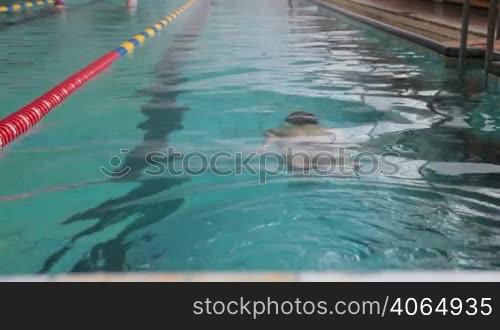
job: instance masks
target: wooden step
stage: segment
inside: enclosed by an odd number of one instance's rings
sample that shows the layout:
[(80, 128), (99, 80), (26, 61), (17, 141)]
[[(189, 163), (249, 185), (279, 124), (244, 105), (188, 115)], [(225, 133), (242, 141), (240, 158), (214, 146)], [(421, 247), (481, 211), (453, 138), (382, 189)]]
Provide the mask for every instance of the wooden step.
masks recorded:
[[(488, 0), (471, 0), (471, 6), (472, 6), (480, 8), (488, 8), (489, 6)], [(465, 2), (462, 0), (445, 0), (444, 2), (449, 3), (462, 4)]]
[[(407, 10), (388, 5), (386, 2), (380, 1), (352, 0), (325, 0), (325, 1), (354, 12), (406, 30), (423, 35), (434, 40), (438, 41), (459, 40), (461, 27), (460, 23), (454, 22), (444, 21), (437, 16), (431, 16), (420, 13), (414, 10)], [(486, 33), (482, 29), (471, 26), (470, 33), (470, 38), (485, 37)]]

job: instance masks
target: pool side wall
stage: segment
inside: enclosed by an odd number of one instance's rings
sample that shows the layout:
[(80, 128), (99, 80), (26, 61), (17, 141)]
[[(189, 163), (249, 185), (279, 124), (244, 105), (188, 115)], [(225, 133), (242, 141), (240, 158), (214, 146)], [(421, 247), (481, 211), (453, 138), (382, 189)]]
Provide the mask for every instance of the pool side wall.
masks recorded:
[(197, 273), (108, 273), (49, 275), (36, 275), (0, 277), (0, 282), (500, 282), (500, 272), (490, 271), (435, 271), (395, 272), (361, 273), (335, 272), (275, 273), (231, 273), (219, 272)]
[[(412, 32), (391, 25), (362, 15), (336, 5), (328, 0), (311, 0), (315, 3), (320, 6), (334, 11), (343, 15), (357, 20), (370, 25), (384, 31), (423, 46), (446, 56), (453, 57), (458, 57), (460, 48), (447, 46), (446, 44), (440, 42)], [(476, 58), (479, 57), (484, 57), (484, 50), (473, 48), (467, 50), (467, 56)]]

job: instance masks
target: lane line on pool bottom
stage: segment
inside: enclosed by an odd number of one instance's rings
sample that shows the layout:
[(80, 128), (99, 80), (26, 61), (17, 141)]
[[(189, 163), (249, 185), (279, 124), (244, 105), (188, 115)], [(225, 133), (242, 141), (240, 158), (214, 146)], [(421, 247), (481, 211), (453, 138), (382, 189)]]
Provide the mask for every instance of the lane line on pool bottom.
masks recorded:
[(0, 120), (0, 148), (2, 148), (25, 133), (39, 122), (45, 116), (86, 83), (108, 68), (118, 59), (133, 52), (136, 48), (142, 45), (147, 39), (152, 38), (160, 31), (170, 24), (180, 15), (194, 4), (197, 0), (189, 0), (185, 4), (171, 12), (155, 24), (147, 28), (142, 32), (133, 36), (132, 38), (124, 42), (119, 46), (57, 85), (49, 91), (12, 114)]

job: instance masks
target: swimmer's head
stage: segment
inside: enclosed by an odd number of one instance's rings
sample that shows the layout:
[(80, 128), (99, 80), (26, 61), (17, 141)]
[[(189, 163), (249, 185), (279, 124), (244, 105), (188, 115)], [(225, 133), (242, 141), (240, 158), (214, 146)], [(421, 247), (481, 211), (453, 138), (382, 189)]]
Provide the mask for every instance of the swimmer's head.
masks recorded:
[(294, 112), (289, 115), (288, 116), (285, 120), (285, 122), (295, 125), (299, 126), (304, 125), (315, 125), (319, 124), (319, 120), (314, 114), (306, 112), (298, 111), (299, 112)]

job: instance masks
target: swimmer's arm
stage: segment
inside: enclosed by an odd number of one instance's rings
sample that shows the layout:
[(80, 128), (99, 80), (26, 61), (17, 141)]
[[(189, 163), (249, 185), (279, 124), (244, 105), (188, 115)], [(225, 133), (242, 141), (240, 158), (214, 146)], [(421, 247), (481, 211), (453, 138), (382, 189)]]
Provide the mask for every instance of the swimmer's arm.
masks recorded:
[(257, 153), (261, 153), (267, 151), (267, 149), (277, 142), (279, 139), (279, 137), (274, 134), (272, 130), (270, 130), (265, 133), (265, 139), (263, 144), (257, 151)]

